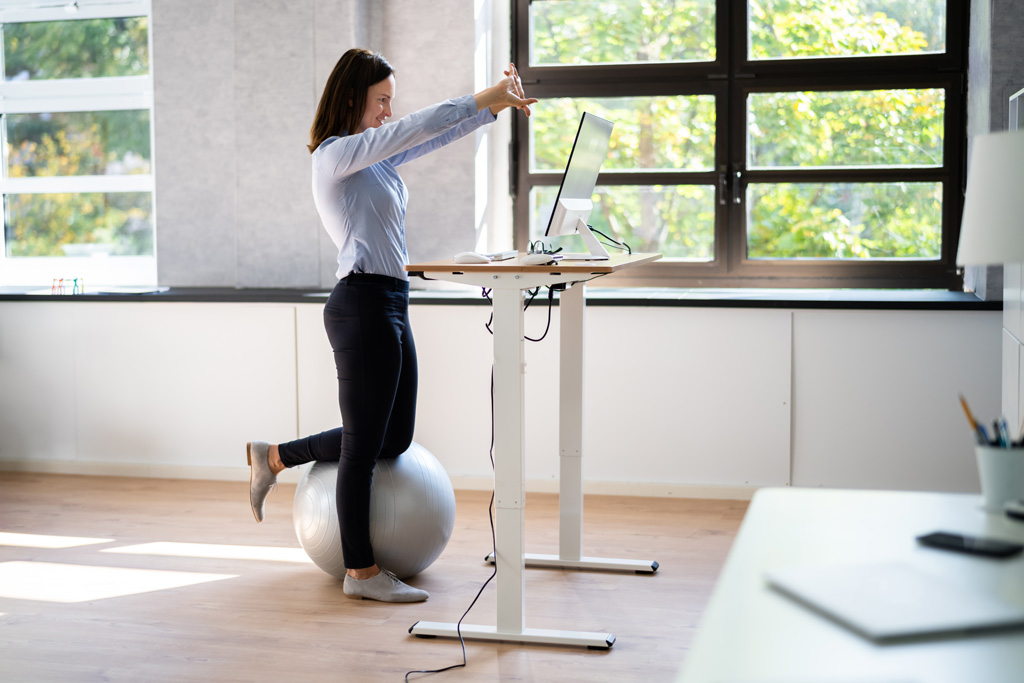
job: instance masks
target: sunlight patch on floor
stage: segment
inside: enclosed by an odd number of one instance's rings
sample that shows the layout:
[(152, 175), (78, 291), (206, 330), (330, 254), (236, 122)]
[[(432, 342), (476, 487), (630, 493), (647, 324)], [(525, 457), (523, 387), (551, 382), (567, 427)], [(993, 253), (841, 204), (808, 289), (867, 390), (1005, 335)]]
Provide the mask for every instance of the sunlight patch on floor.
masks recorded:
[(7, 532), (0, 532), (0, 546), (12, 546), (56, 549), (77, 547), (96, 544), (113, 542), (112, 539), (30, 534)]
[(189, 543), (173, 542), (153, 542), (129, 546), (104, 549), (100, 552), (124, 554), (151, 555), (202, 558), (257, 560), (304, 563), (311, 563), (310, 559), (301, 548)]
[(8, 598), (67, 603), (83, 602), (190, 586), (235, 577), (234, 575), (140, 569), (37, 562), (14, 561), (0, 563), (0, 598)]

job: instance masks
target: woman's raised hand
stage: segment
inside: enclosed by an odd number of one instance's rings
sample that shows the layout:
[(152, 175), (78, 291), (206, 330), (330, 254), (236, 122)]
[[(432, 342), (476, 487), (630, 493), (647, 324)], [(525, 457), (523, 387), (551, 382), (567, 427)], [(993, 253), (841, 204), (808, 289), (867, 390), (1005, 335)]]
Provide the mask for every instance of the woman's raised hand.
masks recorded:
[(509, 107), (514, 107), (524, 111), (528, 117), (531, 113), (530, 106), (539, 101), (535, 98), (526, 98), (521, 80), (514, 64), (510, 63), (508, 69), (504, 72), (505, 78), (495, 85), (477, 94), (476, 98), (478, 110), (489, 107), (491, 112), (496, 115), (502, 110)]
[(527, 116), (530, 116), (531, 112), (529, 105), (539, 102), (536, 98), (526, 98), (523, 88), (521, 80), (514, 64), (510, 62), (508, 70), (503, 72), (506, 77), (502, 83), (506, 85), (506, 91), (509, 95), (511, 100), (508, 106), (513, 106), (524, 111)]

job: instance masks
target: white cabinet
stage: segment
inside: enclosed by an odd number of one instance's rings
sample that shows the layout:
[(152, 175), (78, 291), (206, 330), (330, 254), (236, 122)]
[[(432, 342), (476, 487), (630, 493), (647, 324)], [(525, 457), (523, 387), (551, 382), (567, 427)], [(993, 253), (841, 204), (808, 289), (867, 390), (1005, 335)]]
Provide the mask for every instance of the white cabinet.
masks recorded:
[[(1012, 335), (996, 311), (861, 310), (593, 305), (588, 308), (585, 491), (595, 493), (704, 497), (744, 497), (760, 486), (892, 488), (973, 492), (978, 489), (971, 437), (956, 396), (962, 391), (979, 417), (994, 418), (999, 413), (1000, 367), (1005, 367), (1003, 399), (1008, 419), (1024, 410), (1020, 336)], [(322, 303), (0, 301), (0, 469), (207, 479), (247, 479), (243, 444), (250, 440), (284, 441), (338, 425), (336, 371), (322, 324)], [(416, 440), (436, 455), (462, 489), (490, 485), (490, 336), (484, 327), (490, 312), (483, 306), (415, 304), (410, 308), (421, 365)], [(534, 491), (557, 490), (557, 313), (548, 339), (526, 347), (527, 486)], [(538, 336), (546, 326), (546, 306), (533, 305), (525, 316), (528, 334)]]

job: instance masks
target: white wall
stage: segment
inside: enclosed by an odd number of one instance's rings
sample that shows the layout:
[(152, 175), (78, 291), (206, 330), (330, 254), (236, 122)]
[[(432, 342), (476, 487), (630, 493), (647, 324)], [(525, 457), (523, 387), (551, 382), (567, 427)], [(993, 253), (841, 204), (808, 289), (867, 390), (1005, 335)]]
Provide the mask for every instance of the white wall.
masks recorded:
[[(648, 495), (747, 496), (756, 486), (779, 485), (978, 491), (971, 439), (956, 396), (962, 391), (978, 416), (996, 417), (1000, 403), (1001, 315), (997, 312), (858, 311), (590, 306), (587, 311), (587, 438), (584, 474), (586, 491)], [(0, 469), (245, 480), (244, 443), (250, 439), (287, 440), (336, 425), (335, 370), (323, 331), (320, 304), (61, 302), (0, 302)], [(490, 312), (483, 306), (412, 305), (421, 369), (417, 440), (437, 455), (460, 488), (488, 485), (490, 338), (483, 326)], [(527, 478), (530, 491), (557, 488), (557, 307), (548, 340), (527, 346)], [(527, 313), (527, 334), (538, 336), (545, 326), (545, 307), (535, 304)]]

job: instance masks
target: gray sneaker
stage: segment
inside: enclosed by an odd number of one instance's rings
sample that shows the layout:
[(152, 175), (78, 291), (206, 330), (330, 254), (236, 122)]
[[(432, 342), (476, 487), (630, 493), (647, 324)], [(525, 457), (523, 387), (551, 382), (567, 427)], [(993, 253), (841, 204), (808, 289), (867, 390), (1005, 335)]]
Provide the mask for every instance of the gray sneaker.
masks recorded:
[(276, 478), (271, 471), (268, 460), (270, 444), (264, 442), (254, 441), (247, 444), (247, 459), (251, 469), (250, 482), (250, 501), (253, 513), (257, 522), (262, 522), (264, 518), (265, 501), (268, 494), (275, 486), (277, 482)]
[(345, 594), (352, 598), (370, 599), (386, 602), (417, 602), (426, 600), (429, 596), (428, 592), (410, 586), (404, 583), (388, 570), (382, 568), (378, 574), (368, 579), (358, 580), (349, 575), (345, 576), (343, 589)]

